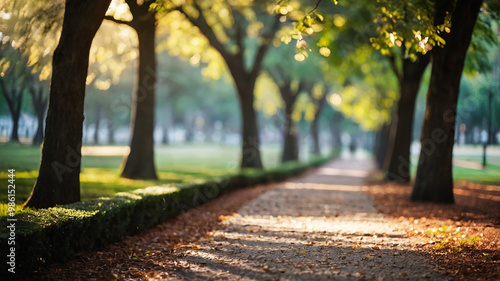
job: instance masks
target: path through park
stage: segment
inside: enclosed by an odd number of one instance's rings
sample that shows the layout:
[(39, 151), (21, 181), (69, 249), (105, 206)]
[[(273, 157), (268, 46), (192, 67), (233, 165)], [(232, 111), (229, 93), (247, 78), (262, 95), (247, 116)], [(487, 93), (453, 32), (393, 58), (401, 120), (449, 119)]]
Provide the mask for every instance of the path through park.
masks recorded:
[(389, 280), (395, 279), (418, 280), (429, 278), (433, 280), (446, 280), (446, 278), (433, 271), (429, 261), (413, 252), (406, 233), (398, 222), (377, 212), (371, 196), (363, 192), (363, 181), (368, 173), (373, 167), (367, 159), (342, 158), (299, 178), (278, 185), (241, 209), (225, 223), (225, 228), (212, 233), (211, 238), (200, 241), (199, 246), (185, 252), (179, 261), (183, 269), (175, 273), (177, 279), (184, 280), (325, 280), (339, 278), (343, 280), (356, 280), (360, 279)]
[[(96, 280), (104, 278), (120, 279), (217, 280), (379, 280), (451, 280), (437, 271), (431, 261), (413, 249), (406, 231), (409, 223), (377, 212), (372, 195), (363, 191), (365, 177), (374, 167), (366, 157), (352, 157), (348, 155), (301, 176), (282, 183), (261, 187), (258, 195), (237, 191), (234, 195), (226, 194), (202, 211), (204, 217), (188, 215), (125, 239), (98, 251), (81, 254), (72, 262), (56, 266), (40, 274), (49, 278), (79, 280)], [(214, 214), (236, 196), (253, 196), (257, 198), (225, 215), (217, 227), (211, 229), (208, 233), (198, 226), (189, 226), (195, 223), (201, 226)], [(181, 243), (174, 236), (187, 237), (201, 231), (205, 232), (190, 240), (183, 237)]]

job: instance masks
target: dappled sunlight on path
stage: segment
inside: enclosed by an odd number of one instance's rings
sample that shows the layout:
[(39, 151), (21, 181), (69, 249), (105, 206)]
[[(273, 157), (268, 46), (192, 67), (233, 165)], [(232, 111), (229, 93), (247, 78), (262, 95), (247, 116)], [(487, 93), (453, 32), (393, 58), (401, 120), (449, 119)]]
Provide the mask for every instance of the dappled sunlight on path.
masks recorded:
[(212, 232), (195, 247), (180, 254), (178, 260), (182, 268), (175, 272), (176, 279), (183, 280), (324, 280), (334, 279), (347, 280), (369, 279), (380, 280), (417, 280), (428, 278), (435, 280), (447, 280), (447, 278), (434, 271), (428, 260), (414, 252), (404, 229), (407, 225), (377, 212), (371, 196), (363, 192), (363, 179), (373, 167), (372, 163), (364, 157), (344, 157), (306, 175), (278, 185), (255, 200), (244, 206), (240, 211), (225, 222), (225, 229)]

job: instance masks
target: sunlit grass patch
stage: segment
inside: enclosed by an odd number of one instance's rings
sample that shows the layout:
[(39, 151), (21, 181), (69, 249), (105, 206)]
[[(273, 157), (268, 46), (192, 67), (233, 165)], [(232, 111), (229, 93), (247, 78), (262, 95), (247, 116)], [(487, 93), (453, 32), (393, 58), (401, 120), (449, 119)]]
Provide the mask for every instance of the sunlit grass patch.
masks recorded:
[(453, 177), (455, 181), (463, 180), (476, 183), (487, 185), (500, 185), (500, 166), (493, 165), (489, 165), (487, 169), (482, 170), (475, 169), (471, 169), (455, 166), (453, 168)]
[[(85, 201), (103, 196), (111, 196), (118, 192), (130, 191), (136, 189), (169, 183), (185, 183), (203, 179), (213, 178), (235, 173), (239, 171), (240, 145), (223, 145), (215, 144), (195, 144), (160, 146), (155, 146), (155, 159), (159, 180), (135, 180), (120, 178), (120, 167), (124, 158), (115, 153), (86, 155), (82, 156), (82, 167), (80, 176), (81, 186), (81, 199)], [(0, 165), (0, 182), (7, 182), (8, 176), (8, 169), (16, 169), (16, 204), (21, 204), (27, 199), (38, 176), (38, 171), (40, 160), (40, 148), (21, 144), (0, 144), (0, 154), (2, 158)], [(280, 146), (276, 144), (262, 146), (262, 157), (266, 168), (274, 167), (279, 164)], [(7, 202), (7, 185), (3, 185), (0, 189), (0, 202)], [(96, 146), (95, 152), (102, 151), (107, 152), (111, 148)], [(123, 150), (124, 146), (115, 146), (116, 150)], [(83, 147), (88, 150), (95, 147)]]

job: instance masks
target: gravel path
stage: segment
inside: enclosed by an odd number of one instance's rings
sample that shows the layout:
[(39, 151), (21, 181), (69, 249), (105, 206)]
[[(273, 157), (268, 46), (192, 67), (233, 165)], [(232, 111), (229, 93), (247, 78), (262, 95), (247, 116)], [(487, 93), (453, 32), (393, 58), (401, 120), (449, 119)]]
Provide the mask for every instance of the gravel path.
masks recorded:
[(299, 178), (278, 185), (255, 200), (246, 205), (233, 216), (224, 222), (227, 227), (213, 232), (190, 249), (183, 252), (177, 259), (182, 268), (168, 277), (173, 280), (356, 280), (364, 279), (377, 280), (451, 280), (434, 270), (434, 266), (424, 257), (413, 251), (408, 236), (403, 230), (407, 227), (405, 223), (378, 213), (374, 206), (372, 195), (363, 192), (363, 181), (367, 174), (373, 167), (367, 159), (348, 158), (342, 158)]

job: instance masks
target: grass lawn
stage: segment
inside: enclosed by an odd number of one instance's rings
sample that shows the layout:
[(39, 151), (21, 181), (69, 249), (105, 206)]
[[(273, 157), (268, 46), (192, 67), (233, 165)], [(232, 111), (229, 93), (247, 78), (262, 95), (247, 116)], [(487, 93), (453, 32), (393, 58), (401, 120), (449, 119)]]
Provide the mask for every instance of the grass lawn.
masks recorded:
[[(487, 160), (487, 168), (483, 170), (484, 169), (473, 169), (456, 166), (453, 167), (453, 176), (455, 181), (463, 181), (461, 180), (487, 185), (500, 185), (500, 156), (496, 155), (488, 155)], [(456, 159), (463, 160), (482, 165), (482, 155), (458, 155), (453, 157)]]
[[(495, 185), (500, 186), (500, 166), (489, 163), (487, 169), (475, 169), (462, 167), (454, 165), (453, 168), (453, 178), (455, 182), (464, 181), (476, 183), (486, 185)], [(454, 156), (454, 159), (458, 159), (465, 160), (479, 164), (482, 163), (482, 158), (479, 156)], [(411, 167), (412, 177), (414, 179), (416, 175), (416, 171), (417, 167), (413, 163), (418, 163), (418, 157), (412, 157), (412, 163)], [(494, 160), (490, 162), (500, 161), (499, 157), (490, 157)]]
[[(156, 163), (159, 180), (134, 180), (124, 179), (119, 177), (122, 156), (111, 155), (107, 156), (90, 156), (84, 155), (82, 159), (81, 184), (81, 192), (82, 200), (87, 200), (99, 197), (112, 195), (119, 192), (167, 183), (189, 182), (194, 180), (214, 177), (236, 172), (238, 170), (240, 147), (236, 145), (202, 144), (190, 144), (187, 145), (157, 146), (155, 151), (156, 155)], [(37, 177), (40, 159), (40, 148), (21, 144), (4, 143), (0, 145), (0, 153), (2, 161), (0, 163), (0, 202), (7, 202), (8, 169), (15, 169), (16, 201), (19, 205), (26, 200)], [(262, 145), (261, 152), (266, 169), (275, 166), (279, 163), (280, 147), (276, 145)], [(101, 151), (106, 151), (106, 147), (102, 147)]]
[(500, 166), (492, 165), (488, 165), (488, 168), (484, 170), (472, 169), (462, 167), (454, 166), (453, 169), (453, 177), (455, 181), (467, 181), (487, 185), (500, 185)]

